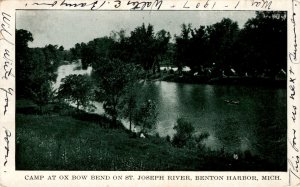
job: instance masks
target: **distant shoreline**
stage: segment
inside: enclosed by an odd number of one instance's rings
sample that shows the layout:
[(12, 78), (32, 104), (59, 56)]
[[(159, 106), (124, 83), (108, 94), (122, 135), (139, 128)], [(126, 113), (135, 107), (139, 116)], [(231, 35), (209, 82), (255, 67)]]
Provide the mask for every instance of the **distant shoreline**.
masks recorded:
[(180, 83), (199, 84), (221, 85), (226, 85), (247, 86), (253, 86), (264, 87), (279, 88), (286, 89), (287, 87), (287, 80), (283, 79), (273, 79), (269, 78), (253, 77), (245, 77), (231, 76), (220, 78), (222, 77), (214, 78), (210, 78), (203, 76), (181, 75), (183, 76), (175, 75), (168, 75), (160, 78), (161, 81), (172, 82)]
[[(155, 81), (162, 81), (179, 83), (196, 84), (222, 85), (243, 86), (255, 86), (260, 87), (277, 88), (286, 89), (287, 87), (287, 79), (281, 78), (277, 79), (266, 77), (255, 77), (247, 76), (249, 77), (234, 76), (216, 77), (212, 78), (207, 76), (201, 75), (197, 75), (195, 76), (189, 72), (183, 72), (180, 76), (177, 72), (177, 68), (169, 68), (175, 70), (175, 73), (163, 72), (163, 70), (159, 73), (148, 75), (150, 76), (145, 79)], [(66, 61), (62, 62), (60, 66), (64, 65), (77, 64), (78, 64), (81, 70), (86, 70), (81, 67), (81, 60), (77, 60), (79, 61), (74, 61), (70, 62)]]

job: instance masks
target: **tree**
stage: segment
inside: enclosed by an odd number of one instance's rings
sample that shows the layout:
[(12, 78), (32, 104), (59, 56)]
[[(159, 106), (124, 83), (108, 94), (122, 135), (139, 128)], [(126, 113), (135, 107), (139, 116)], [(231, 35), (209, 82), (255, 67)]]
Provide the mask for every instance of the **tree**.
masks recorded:
[(59, 49), (59, 51), (64, 51), (64, 47), (62, 46), (60, 46)]
[(129, 130), (132, 131), (132, 126), (134, 119), (134, 115), (136, 114), (137, 108), (137, 103), (136, 96), (134, 92), (130, 93), (129, 93), (127, 97), (123, 100), (124, 105), (123, 105), (124, 107), (121, 114), (124, 118), (129, 120)]
[(73, 74), (66, 77), (62, 79), (62, 82), (60, 86), (57, 94), (58, 98), (62, 98), (68, 101), (76, 104), (77, 111), (79, 111), (80, 106), (84, 108), (84, 109), (92, 107), (91, 102), (93, 99), (94, 94), (93, 93), (93, 85), (91, 80), (89, 76), (85, 75), (77, 75)]
[(132, 62), (133, 52), (134, 49), (132, 45), (131, 46), (130, 38), (126, 36), (125, 30), (121, 30), (118, 32), (113, 31), (111, 34), (111, 38), (114, 42), (114, 43), (111, 47), (110, 53), (109, 53), (111, 58), (119, 59), (120, 60), (127, 63)]
[(179, 36), (175, 36), (176, 43), (175, 46), (176, 51), (175, 52), (176, 56), (175, 57), (175, 63), (178, 68), (178, 71), (181, 73), (183, 66), (187, 64), (191, 64), (191, 60), (192, 60), (190, 53), (191, 53), (190, 46), (191, 28), (191, 24), (185, 25), (187, 24), (182, 24), (181, 27), (181, 35)]
[(71, 48), (70, 50), (72, 58), (72, 60), (76, 60), (81, 58), (81, 52), (82, 48), (81, 44), (77, 43), (76, 43), (74, 48)]
[(153, 25), (149, 24), (146, 28), (145, 24), (142, 24), (142, 26), (135, 28), (133, 32), (132, 30), (129, 40), (128, 38), (131, 50), (130, 52), (132, 57), (131, 62), (141, 65), (145, 71), (150, 72), (148, 71), (152, 70), (153, 74), (157, 71), (159, 71), (159, 61), (161, 61), (168, 48), (168, 44), (171, 37), (170, 38), (170, 33), (164, 30), (161, 30), (154, 34), (154, 30)]
[(58, 46), (49, 44), (43, 48), (28, 48), (28, 41), (33, 41), (33, 37), (31, 33), (25, 30), (16, 30), (16, 79), (17, 89), (22, 90), (22, 92), (16, 92), (19, 93), (23, 93), (17, 95), (17, 98), (24, 98), (29, 99), (33, 101), (38, 105), (41, 112), (42, 112), (42, 107), (48, 103), (52, 99), (53, 93), (52, 86), (52, 82), (55, 81), (57, 76), (56, 71), (60, 61), (62, 59), (59, 53)]
[(114, 44), (114, 40), (108, 37), (103, 37), (101, 38), (97, 38), (91, 41), (86, 44), (82, 43), (81, 46), (81, 50), (82, 68), (85, 69), (89, 66), (92, 65), (94, 64), (92, 63), (98, 63), (101, 58), (108, 58), (110, 57), (111, 49)]
[(273, 12), (256, 12), (256, 17), (248, 20), (245, 24), (244, 29), (241, 30), (239, 44), (240, 42), (240, 53), (244, 55), (240, 57), (242, 63), (241, 67), (241, 71), (246, 72), (255, 76), (265, 74), (266, 76), (273, 77), (282, 69), (286, 71), (287, 53), (287, 17), (286, 12), (271, 11)]
[(147, 71), (151, 70), (152, 67), (154, 62), (154, 57), (155, 59), (153, 48), (154, 50), (154, 42), (155, 40), (154, 35), (154, 31), (153, 26), (149, 24), (147, 27), (143, 23), (142, 26), (135, 28), (133, 32), (132, 30), (129, 40), (130, 44), (133, 50), (132, 52), (132, 56), (131, 60), (136, 64), (140, 65)]
[(146, 100), (142, 105), (135, 115), (134, 121), (136, 126), (140, 126), (141, 128), (141, 132), (147, 133), (147, 131), (152, 129), (156, 124), (158, 119), (157, 120), (158, 114), (157, 107), (154, 101), (150, 100)]
[(202, 66), (203, 67), (206, 66), (207, 68), (209, 61), (209, 52), (208, 37), (207, 30), (205, 26), (200, 26), (197, 30), (196, 28), (192, 30), (191, 29), (190, 49), (191, 60), (187, 62), (187, 64), (191, 69), (193, 72), (200, 71)]
[(97, 83), (96, 90), (96, 100), (103, 102), (103, 107), (105, 111), (112, 119), (112, 127), (117, 127), (117, 118), (119, 117), (120, 111), (123, 109), (122, 102), (126, 94), (126, 90), (132, 85), (135, 80), (139, 80), (134, 76), (138, 76), (137, 72), (139, 71), (139, 67), (133, 64), (129, 63), (125, 63), (117, 59), (112, 59), (102, 58), (104, 59), (99, 59), (97, 64), (94, 64), (93, 68), (94, 70), (92, 76)]
[(56, 78), (56, 74), (54, 73), (55, 69), (52, 66), (52, 65), (51, 61), (48, 61), (43, 49), (39, 48), (32, 48), (34, 49), (30, 49), (30, 55), (28, 59), (28, 64), (26, 65), (30, 66), (29, 72), (27, 72), (28, 78), (26, 84), (24, 85), (25, 89), (24, 92), (27, 93), (26, 98), (30, 99), (36, 103), (39, 107), (40, 112), (43, 112), (43, 106), (47, 105), (49, 102), (53, 97), (52, 83)]
[(207, 30), (209, 39), (209, 43), (210, 47), (209, 48), (211, 56), (211, 64), (215, 63), (216, 68), (217, 70), (216, 75), (220, 76), (222, 71), (227, 71), (232, 68), (233, 65), (236, 59), (237, 58), (233, 55), (234, 53), (233, 46), (236, 42), (239, 31), (239, 28), (237, 22), (233, 22), (232, 20), (228, 18), (224, 18), (219, 22), (207, 27)]
[(154, 46), (155, 52), (155, 57), (153, 65), (153, 75), (157, 70), (159, 73), (160, 69), (160, 62), (167, 58), (166, 54), (168, 50), (169, 44), (168, 46), (171, 37), (170, 33), (164, 30), (161, 30), (157, 32), (155, 36), (155, 42)]
[(22, 29), (20, 30), (16, 30), (16, 87), (20, 90), (24, 90), (16, 93), (18, 94), (16, 95), (17, 99), (24, 97), (30, 93), (26, 92), (26, 87), (27, 83), (29, 80), (30, 73), (29, 73), (33, 67), (30, 63), (29, 59), (30, 55), (30, 50), (28, 46), (28, 42), (32, 42), (33, 38), (32, 34), (28, 31)]
[(181, 147), (185, 146), (188, 141), (189, 140), (191, 139), (193, 134), (195, 130), (191, 123), (187, 121), (186, 122), (183, 118), (179, 118), (177, 119), (177, 123), (174, 127), (174, 128), (176, 131), (175, 135), (174, 136), (172, 141), (173, 145), (180, 147)]
[(46, 45), (42, 50), (44, 54), (45, 58), (44, 62), (39, 62), (42, 63), (45, 65), (45, 71), (49, 73), (49, 78), (51, 81), (55, 81), (57, 76), (56, 73), (56, 71), (60, 63), (63, 59), (63, 57), (60, 50), (59, 50), (57, 45), (56, 45), (48, 44), (50, 45)]
[(134, 70), (131, 75), (131, 79), (128, 83), (128, 84), (124, 90), (124, 92), (119, 109), (121, 112), (122, 117), (129, 120), (129, 129), (131, 132), (132, 128), (132, 124), (134, 123), (135, 117), (138, 112), (138, 105), (139, 101), (138, 100), (138, 94), (142, 86), (142, 82), (140, 80), (143, 74), (143, 72), (141, 68), (137, 68), (135, 72)]

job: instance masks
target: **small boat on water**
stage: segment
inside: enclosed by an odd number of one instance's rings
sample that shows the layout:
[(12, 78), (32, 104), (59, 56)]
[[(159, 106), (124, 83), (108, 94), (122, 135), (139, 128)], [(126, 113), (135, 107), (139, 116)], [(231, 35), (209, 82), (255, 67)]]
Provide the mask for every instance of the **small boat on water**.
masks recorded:
[(223, 101), (229, 104), (233, 104), (237, 105), (241, 103), (240, 102), (239, 100), (227, 100), (229, 99)]

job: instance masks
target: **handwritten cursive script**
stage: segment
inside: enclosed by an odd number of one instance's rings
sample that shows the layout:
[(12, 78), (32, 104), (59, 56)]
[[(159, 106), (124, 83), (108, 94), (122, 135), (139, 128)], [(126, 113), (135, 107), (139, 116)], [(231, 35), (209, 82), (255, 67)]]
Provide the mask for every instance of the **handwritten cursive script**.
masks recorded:
[[(1, 16), (0, 20), (1, 24), (0, 29), (0, 36), (1, 56), (0, 60), (1, 64), (1, 74), (2, 78), (0, 80), (0, 85), (2, 86), (0, 89), (0, 96), (1, 106), (3, 102), (4, 99), (3, 109), (4, 108), (3, 116), (1, 115), (0, 114), (0, 119), (5, 119), (5, 116), (9, 108), (10, 102), (10, 100), (12, 96), (14, 91), (12, 86), (9, 86), (10, 82), (15, 82), (13, 81), (8, 81), (11, 77), (14, 78), (13, 71), (13, 67), (14, 63), (11, 51), (15, 50), (14, 49), (13, 25), (15, 23), (11, 21), (12, 16), (9, 14), (5, 12), (1, 12), (0, 14)], [(9, 160), (10, 146), (10, 138), (12, 135), (10, 131), (7, 128), (3, 127), (5, 133), (4, 140), (5, 141), (4, 146), (5, 152), (3, 165), (6, 167)], [(1, 47), (4, 46), (3, 48)]]
[(272, 1), (273, 0), (252, 0), (251, 6), (253, 6), (259, 8), (266, 9), (270, 10), (271, 9)]
[(84, 2), (76, 3), (69, 3), (65, 1), (67, 0), (64, 0), (60, 3), (57, 2), (59, 1), (54, 1), (51, 3), (47, 3), (41, 2), (43, 3), (36, 2), (31, 5), (41, 6), (56, 7), (54, 6), (66, 7), (75, 8), (77, 7), (84, 8), (86, 7), (91, 9), (92, 10), (96, 10), (101, 8), (106, 2), (106, 1), (101, 2), (103, 3), (99, 3), (99, 1), (95, 1), (91, 3), (82, 3)]
[(5, 49), (3, 55), (4, 63), (3, 67), (4, 71), (4, 77), (3, 75), (2, 79), (6, 79), (7, 80), (10, 76), (12, 77), (16, 77), (12, 74), (13, 66), (12, 59), (10, 57), (10, 51), (7, 49)]
[(299, 152), (298, 148), (295, 146), (297, 145), (296, 142), (296, 129), (292, 129), (293, 131), (293, 135), (292, 142), (290, 142), (291, 145), (293, 149), (297, 152)]
[(7, 90), (3, 88), (0, 88), (0, 90), (4, 91), (5, 92), (5, 96), (6, 96), (4, 100), (5, 101), (4, 110), (4, 116), (6, 114), (7, 110), (7, 109), (9, 106), (9, 97), (7, 96), (12, 95), (13, 89), (12, 88), (8, 88)]
[(159, 10), (161, 6), (163, 1), (161, 0), (155, 0), (154, 2), (150, 1), (131, 1), (129, 0), (127, 4), (127, 5), (131, 5), (134, 6), (130, 9), (133, 10), (145, 10), (143, 9), (151, 7), (151, 10), (153, 7), (157, 7), (158, 11)]
[[(15, 45), (11, 41), (12, 35), (11, 26), (11, 15), (5, 12), (2, 12), (1, 15), (2, 16), (1, 21), (0, 40), (1, 41), (7, 44)], [(1, 62), (1, 66), (3, 67), (4, 76), (3, 74), (2, 79), (8, 80), (10, 77), (14, 77), (13, 72), (12, 74), (13, 66), (13, 62), (9, 48), (5, 48), (3, 53), (2, 56), (3, 60), (4, 58), (4, 63), (2, 64)], [(0, 90), (4, 91), (5, 93), (5, 97), (4, 102), (5, 100), (4, 109), (4, 115), (5, 115), (8, 109), (9, 105), (9, 96), (11, 96), (13, 91), (13, 89), (11, 88), (0, 88)]]
[(0, 41), (3, 40), (12, 45), (14, 44), (7, 38), (12, 37), (12, 35), (10, 31), (9, 32), (10, 24), (11, 19), (10, 21), (11, 16), (8, 14), (4, 12), (2, 12), (2, 20), (0, 34)]
[(295, 0), (292, 0), (292, 15), (291, 22), (293, 26), (293, 30), (292, 28), (293, 34), (293, 51), (291, 52), (289, 52), (289, 58), (291, 62), (295, 64), (300, 62), (297, 62), (297, 53), (298, 49), (297, 42), (296, 25), (296, 18), (295, 5), (296, 7), (298, 3), (299, 5), (299, 1)]
[[(41, 2), (36, 2), (32, 3), (32, 5), (37, 6), (58, 7), (56, 6), (71, 8), (78, 8), (76, 7), (83, 8), (88, 8), (91, 10), (97, 10), (105, 6), (107, 6), (111, 5), (116, 9), (120, 7), (121, 7), (123, 1), (119, 0), (109, 1), (104, 0), (100, 1), (97, 0), (91, 3), (81, 2), (73, 3), (75, 2), (67, 2), (67, 0), (58, 1), (54, 1), (49, 3)], [(128, 0), (127, 3), (124, 3), (124, 7), (125, 6), (131, 10), (143, 10), (147, 8), (152, 9), (150, 10), (155, 9), (159, 10), (163, 2), (163, 0), (158, 0), (138, 1), (134, 1)], [(105, 7), (106, 9), (110, 7)]]
[[(289, 170), (289, 185), (291, 185), (291, 181), (293, 177), (294, 178), (300, 179), (299, 172), (299, 164), (300, 160), (299, 151), (299, 147), (297, 144), (297, 128), (295, 127), (296, 121), (297, 107), (295, 102), (296, 92), (296, 75), (291, 65), (289, 68), (289, 82), (288, 80), (289, 86), (289, 97), (291, 104), (291, 111), (290, 109), (291, 115), (291, 122), (292, 128), (288, 128), (292, 130), (292, 132), (289, 132), (289, 141), (290, 147), (293, 149), (289, 149), (291, 154), (290, 155), (288, 159), (288, 163), (290, 167)], [(290, 58), (291, 62), (293, 61)]]
[(5, 130), (5, 135), (4, 139), (6, 143), (5, 148), (6, 152), (5, 157), (4, 165), (5, 167), (8, 161), (9, 151), (10, 151), (9, 146), (9, 139), (11, 136), (11, 132), (7, 129), (4, 127), (3, 127)]

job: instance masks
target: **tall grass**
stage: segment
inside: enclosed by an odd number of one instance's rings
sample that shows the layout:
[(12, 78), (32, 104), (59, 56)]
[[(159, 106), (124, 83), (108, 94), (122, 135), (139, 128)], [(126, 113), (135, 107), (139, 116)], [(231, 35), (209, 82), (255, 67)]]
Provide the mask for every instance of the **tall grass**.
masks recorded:
[(196, 147), (192, 148), (187, 146), (181, 148), (173, 146), (170, 140), (156, 136), (150, 136), (146, 138), (139, 138), (122, 128), (116, 129), (109, 129), (110, 120), (102, 116), (92, 114), (80, 113), (76, 115), (70, 115), (66, 112), (60, 113), (53, 111), (46, 114), (40, 114), (24, 112), (22, 115), (17, 109), (16, 122), (16, 170), (102, 170), (156, 171), (195, 171), (199, 170), (216, 171), (220, 171), (224, 170), (235, 171), (241, 170), (246, 171), (259, 171), (263, 170), (268, 171), (282, 171), (286, 170), (286, 166), (279, 165), (275, 163), (270, 163), (266, 159), (253, 155), (249, 152), (239, 152), (239, 159), (234, 159), (232, 155), (224, 152), (224, 150), (211, 150), (206, 147)]
[(241, 155), (239, 160), (233, 160), (232, 155), (228, 155), (219, 151), (212, 151), (208, 149), (199, 149), (179, 148), (173, 147), (165, 138), (153, 137), (149, 137), (145, 139), (139, 138), (130, 138), (130, 135), (123, 129), (110, 129), (104, 128), (99, 123), (93, 122), (88, 122), (75, 119), (69, 116), (45, 115), (29, 115), (17, 114), (17, 135), (16, 166), (18, 170), (137, 170), (149, 170), (153, 171), (158, 170), (162, 171), (167, 170), (174, 170), (178, 171), (191, 170), (259, 170), (277, 170), (276, 165), (273, 167), (265, 161), (251, 155), (245, 156)]

